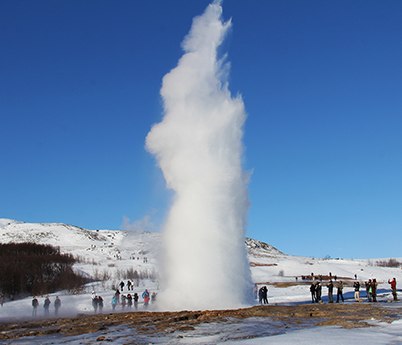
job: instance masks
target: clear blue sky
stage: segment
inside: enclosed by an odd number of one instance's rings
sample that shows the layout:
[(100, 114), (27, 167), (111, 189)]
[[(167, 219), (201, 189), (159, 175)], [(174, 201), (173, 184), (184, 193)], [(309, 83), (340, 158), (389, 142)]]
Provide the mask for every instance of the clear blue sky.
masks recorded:
[[(402, 223), (402, 1), (265, 1), (227, 0), (223, 2), (224, 18), (233, 20), (233, 30), (223, 46), (231, 62), (230, 89), (233, 95), (242, 93), (248, 114), (245, 129), (245, 170), (254, 170), (249, 187), (251, 203), (247, 236), (270, 243), (287, 254), (352, 258), (401, 257)], [(193, 17), (202, 13), (210, 1), (196, 0), (103, 1), (99, 0), (37, 1), (4, 0), (0, 5), (0, 217), (30, 222), (62, 222), (90, 229), (119, 229), (125, 215), (131, 224), (157, 230), (165, 215), (169, 201), (162, 174), (155, 165), (155, 160), (144, 148), (145, 138), (153, 123), (161, 121), (162, 107), (159, 92), (163, 76), (176, 66), (182, 53), (181, 42), (189, 30)]]

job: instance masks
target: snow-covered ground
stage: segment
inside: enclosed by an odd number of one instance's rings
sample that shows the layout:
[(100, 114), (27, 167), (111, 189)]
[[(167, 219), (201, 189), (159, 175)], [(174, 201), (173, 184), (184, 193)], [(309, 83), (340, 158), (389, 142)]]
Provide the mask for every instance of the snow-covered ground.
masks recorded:
[[(223, 343), (229, 345), (252, 345), (275, 344), (287, 344), (291, 345), (316, 344), (324, 343), (330, 345), (351, 343), (352, 344), (368, 343), (374, 345), (387, 344), (391, 345), (402, 344), (402, 318), (389, 324), (376, 321), (371, 321), (372, 327), (366, 328), (345, 329), (338, 327), (327, 326), (299, 328), (281, 326), (276, 322), (271, 322), (264, 319), (250, 318), (232, 323), (213, 323), (201, 324), (191, 331), (168, 333), (156, 336), (152, 336), (136, 333), (134, 329), (124, 325), (108, 328), (108, 330), (67, 337), (58, 335), (27, 337), (1, 341), (0, 344), (30, 344), (34, 345), (61, 344), (69, 344), (73, 345), (98, 343), (97, 339), (103, 336), (108, 343), (117, 344), (195, 344), (202, 345)], [(61, 316), (76, 312), (78, 307), (82, 312), (91, 313), (90, 293), (74, 296), (61, 295), (63, 306)], [(0, 312), (4, 315), (11, 315), (15, 316), (15, 312), (26, 316), (30, 311), (30, 299), (6, 303)], [(391, 303), (384, 306), (396, 306), (400, 303)], [(110, 306), (106, 306), (105, 311), (110, 311)], [(139, 310), (143, 310), (143, 306), (140, 306)], [(150, 311), (154, 307), (150, 306)], [(243, 339), (248, 337), (252, 339)]]
[[(112, 312), (111, 299), (114, 292), (112, 287), (121, 281), (122, 272), (131, 269), (153, 275), (153, 279), (141, 279), (133, 292), (141, 294), (146, 288), (151, 292), (158, 292), (158, 280), (154, 278), (158, 269), (157, 260), (161, 239), (160, 233), (148, 232), (101, 230), (88, 230), (64, 224), (31, 224), (0, 218), (0, 243), (31, 241), (59, 246), (62, 252), (68, 252), (81, 258), (81, 262), (75, 265), (75, 269), (89, 276), (101, 275), (106, 272), (110, 277), (107, 281), (88, 284), (81, 294), (71, 294), (66, 291), (62, 291), (49, 295), (52, 302), (50, 316), (54, 316), (54, 300), (57, 294), (61, 299), (63, 304), (58, 316), (74, 316), (80, 313), (93, 313), (91, 294), (93, 290), (104, 299), (104, 313)], [(378, 282), (379, 299), (386, 306), (402, 306), (402, 302), (386, 303), (391, 296), (388, 279), (395, 277), (398, 282), (402, 281), (402, 268), (390, 268), (375, 266), (377, 259), (327, 259), (291, 256), (282, 253), (273, 247), (255, 240), (247, 239), (246, 245), (249, 255), (253, 281), (260, 286), (267, 285), (269, 289), (268, 298), (270, 303), (282, 303), (286, 304), (310, 302), (309, 281), (303, 281), (301, 276), (335, 275), (347, 283), (343, 293), (347, 301), (353, 299), (353, 289), (351, 285), (355, 276), (362, 282), (375, 277)], [(198, 326), (195, 331), (179, 335), (167, 335), (163, 338), (140, 338), (136, 335), (136, 341), (144, 343), (167, 344), (213, 344), (225, 341), (226, 344), (285, 344), (324, 343), (329, 344), (370, 342), (370, 344), (402, 344), (402, 320), (395, 321), (391, 324), (373, 322), (374, 327), (348, 330), (335, 327), (317, 327), (298, 330), (288, 329), (282, 334), (276, 334), (275, 326), (270, 333), (269, 324), (261, 325), (261, 320), (249, 319), (236, 326), (237, 328), (222, 329), (222, 325), (211, 324)], [(99, 332), (82, 336), (57, 338), (57, 336), (18, 339), (1, 342), (5, 344), (55, 344), (59, 343), (78, 344), (85, 344), (93, 342), (102, 334)], [(7, 301), (0, 310), (0, 321), (32, 318), (31, 297), (20, 300)], [(116, 327), (109, 330), (107, 336), (116, 344), (122, 344), (133, 338), (132, 330)], [(234, 341), (227, 335), (242, 329), (255, 333), (256, 339)], [(45, 296), (38, 296), (40, 306), (37, 317), (43, 316), (43, 302)], [(157, 310), (157, 304), (151, 304), (147, 310)], [(323, 288), (323, 301), (326, 302), (326, 288)], [(144, 306), (140, 302), (138, 310), (144, 310)], [(128, 293), (126, 286), (122, 293)], [(365, 292), (360, 293), (364, 298)]]
[[(81, 313), (94, 313), (91, 296), (93, 291), (104, 299), (104, 305), (103, 312), (108, 313), (113, 312), (111, 302), (114, 292), (108, 283), (103, 287), (101, 283), (87, 284), (85, 291), (79, 294), (71, 294), (66, 291), (59, 292), (48, 295), (51, 301), (50, 310), (50, 317), (55, 317), (54, 306), (54, 301), (57, 295), (61, 299), (62, 305), (57, 316), (64, 317), (71, 317)], [(6, 302), (0, 310), (0, 321), (5, 321), (27, 319), (32, 319), (32, 296), (21, 300), (11, 301)], [(137, 292), (140, 296), (146, 288), (152, 293), (158, 291), (155, 283), (148, 280), (145, 282), (141, 282), (140, 287), (136, 287), (129, 293)], [(44, 317), (43, 303), (46, 296), (36, 296), (39, 302), (39, 306), (37, 312), (37, 318)], [(151, 304), (147, 309), (144, 308), (141, 297), (138, 310), (154, 310), (155, 306)], [(118, 306), (116, 312), (122, 311), (122, 307)], [(124, 289), (122, 294), (128, 294), (127, 289)], [(126, 308), (125, 310), (130, 310)]]
[(224, 343), (227, 345), (262, 345), (266, 344), (287, 345), (301, 345), (322, 344), (331, 345), (348, 344), (393, 345), (402, 344), (402, 320), (397, 320), (390, 324), (377, 322), (372, 323), (373, 327), (367, 328), (363, 328), (345, 329), (337, 327), (317, 327), (288, 332), (284, 334), (267, 337), (263, 337), (239, 341), (228, 341)]

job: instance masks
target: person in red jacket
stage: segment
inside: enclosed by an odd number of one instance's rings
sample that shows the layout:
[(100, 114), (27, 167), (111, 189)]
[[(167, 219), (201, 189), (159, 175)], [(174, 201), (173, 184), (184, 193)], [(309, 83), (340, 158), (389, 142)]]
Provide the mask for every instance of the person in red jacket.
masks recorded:
[(388, 282), (391, 286), (392, 292), (393, 298), (394, 296), (394, 301), (397, 301), (396, 283), (396, 279), (394, 277), (392, 281), (388, 280)]

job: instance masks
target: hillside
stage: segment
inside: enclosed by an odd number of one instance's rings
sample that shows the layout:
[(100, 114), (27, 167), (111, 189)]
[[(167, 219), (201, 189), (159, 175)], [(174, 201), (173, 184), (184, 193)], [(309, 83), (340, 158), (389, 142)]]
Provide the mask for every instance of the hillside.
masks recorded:
[[(60, 247), (62, 253), (71, 253), (80, 258), (81, 262), (75, 265), (76, 269), (89, 276), (99, 275), (105, 272), (116, 280), (120, 279), (119, 272), (129, 269), (137, 270), (139, 272), (158, 272), (158, 254), (160, 250), (162, 236), (159, 232), (136, 231), (102, 230), (88, 230), (75, 226), (56, 223), (25, 223), (8, 219), (0, 219), (0, 239), (1, 243), (32, 241), (36, 243), (49, 244)], [(300, 282), (302, 276), (319, 275), (326, 276), (330, 273), (348, 281), (354, 279), (356, 274), (360, 281), (376, 277), (381, 283), (395, 276), (398, 280), (402, 278), (401, 268), (387, 268), (375, 266), (376, 259), (347, 260), (341, 259), (325, 259), (287, 255), (270, 245), (251, 238), (246, 238), (245, 245), (247, 250), (251, 268), (253, 281), (257, 283), (292, 282), (298, 277)]]
[[(0, 242), (4, 243), (15, 242), (34, 242), (40, 244), (48, 244), (60, 247), (62, 253), (70, 253), (81, 258), (90, 263), (95, 263), (99, 266), (106, 266), (111, 267), (115, 266), (124, 267), (128, 265), (134, 266), (139, 269), (146, 268), (156, 265), (156, 258), (160, 250), (162, 236), (159, 232), (137, 231), (105, 230), (88, 230), (75, 226), (57, 223), (27, 223), (6, 219), (0, 219)], [(247, 237), (245, 243), (248, 254), (254, 257), (267, 258), (285, 255), (275, 248), (265, 243)], [(91, 271), (86, 273), (91, 275)]]

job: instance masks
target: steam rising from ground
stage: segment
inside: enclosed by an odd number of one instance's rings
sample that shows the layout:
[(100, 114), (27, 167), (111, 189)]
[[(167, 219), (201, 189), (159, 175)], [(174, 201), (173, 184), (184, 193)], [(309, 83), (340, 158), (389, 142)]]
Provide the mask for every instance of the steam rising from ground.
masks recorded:
[(165, 246), (163, 291), (158, 295), (159, 307), (167, 309), (204, 309), (233, 308), (252, 303), (251, 275), (244, 245), (245, 226), (249, 204), (247, 188), (248, 176), (242, 169), (241, 159), (244, 148), (242, 144), (243, 126), (246, 116), (242, 97), (232, 98), (225, 80), (229, 65), (217, 57), (217, 50), (231, 26), (231, 21), (224, 23), (221, 19), (222, 9), (219, 1), (214, 1), (201, 16), (194, 18), (192, 28), (183, 43), (184, 54), (175, 68), (163, 78), (161, 93), (164, 103), (164, 120), (153, 126), (146, 139), (147, 150), (155, 155), (166, 180), (167, 186), (175, 191), (175, 198), (165, 226)]

